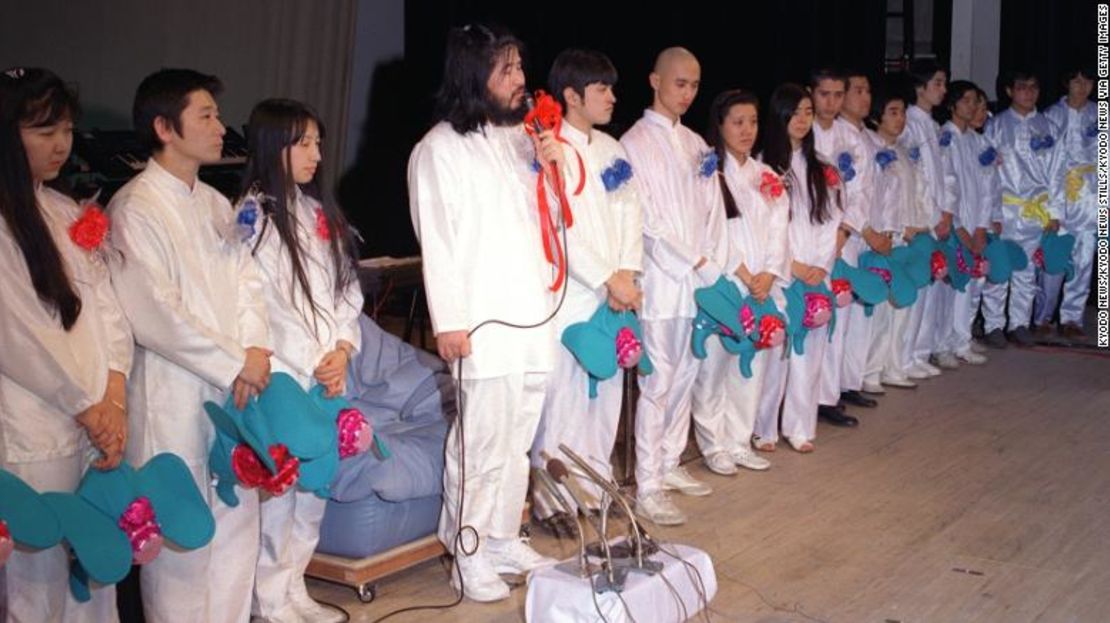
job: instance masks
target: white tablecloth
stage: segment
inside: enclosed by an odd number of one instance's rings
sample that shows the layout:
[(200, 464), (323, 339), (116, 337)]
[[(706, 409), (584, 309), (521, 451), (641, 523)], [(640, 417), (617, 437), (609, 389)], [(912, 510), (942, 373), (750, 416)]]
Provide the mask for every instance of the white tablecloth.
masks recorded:
[(673, 593), (659, 575), (649, 576), (635, 572), (629, 572), (622, 594), (627, 610), (615, 593), (596, 594), (598, 609), (594, 606), (589, 579), (573, 576), (552, 567), (536, 570), (530, 574), (525, 607), (526, 619), (529, 623), (600, 622), (598, 607), (608, 623), (622, 623), (634, 620), (638, 623), (666, 623), (683, 621), (682, 612), (678, 599), (684, 604), (687, 617), (693, 617), (716, 593), (717, 585), (713, 564), (708, 554), (696, 548), (675, 544), (663, 544), (664, 549), (690, 563), (700, 574), (705, 593), (704, 601), (699, 595), (698, 577), (691, 568), (663, 552), (656, 553), (651, 559), (665, 564), (662, 573), (674, 588)]

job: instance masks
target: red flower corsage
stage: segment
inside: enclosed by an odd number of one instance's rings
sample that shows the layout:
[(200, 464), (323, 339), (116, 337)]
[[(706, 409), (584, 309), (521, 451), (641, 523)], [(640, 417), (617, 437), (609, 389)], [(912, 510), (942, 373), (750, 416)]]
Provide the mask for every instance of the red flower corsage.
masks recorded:
[(829, 188), (836, 188), (840, 182), (840, 176), (834, 167), (827, 165), (824, 168), (824, 174), (826, 183)]
[(1034, 253), (1033, 258), (1033, 262), (1036, 267), (1044, 271), (1045, 264), (1044, 263), (1044, 253), (1043, 248), (1038, 248)]
[(316, 234), (322, 240), (326, 241), (330, 240), (331, 232), (327, 218), (322, 208), (318, 206), (315, 210)]
[(88, 202), (85, 206), (81, 216), (71, 224), (68, 231), (72, 241), (86, 251), (93, 251), (100, 247), (109, 230), (109, 218), (95, 202)]
[(778, 199), (782, 195), (785, 189), (781, 178), (773, 173), (765, 170), (762, 175), (759, 190), (768, 200)]

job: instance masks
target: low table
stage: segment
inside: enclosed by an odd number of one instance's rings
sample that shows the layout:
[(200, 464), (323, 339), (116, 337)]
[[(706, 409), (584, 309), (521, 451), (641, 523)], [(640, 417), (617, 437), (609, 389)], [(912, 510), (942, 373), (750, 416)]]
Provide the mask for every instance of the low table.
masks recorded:
[(553, 567), (534, 570), (530, 575), (525, 606), (526, 620), (531, 623), (601, 621), (598, 609), (609, 623), (616, 623), (634, 620), (638, 622), (667, 622), (691, 619), (712, 600), (718, 588), (712, 561), (707, 553), (693, 547), (676, 544), (662, 544), (663, 550), (648, 558), (664, 565), (661, 574), (651, 576), (630, 572), (620, 595), (610, 592), (592, 595), (590, 580), (572, 575)]

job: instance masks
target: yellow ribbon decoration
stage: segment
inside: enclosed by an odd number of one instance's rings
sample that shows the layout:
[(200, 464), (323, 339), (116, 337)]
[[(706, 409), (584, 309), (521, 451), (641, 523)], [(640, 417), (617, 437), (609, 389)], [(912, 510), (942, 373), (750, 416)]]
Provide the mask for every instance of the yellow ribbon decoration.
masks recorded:
[(1077, 201), (1084, 184), (1084, 176), (1091, 173), (1095, 172), (1095, 166), (1091, 164), (1075, 166), (1066, 172), (1065, 179), (1065, 194), (1068, 202), (1073, 203)]
[(1049, 197), (1047, 193), (1043, 193), (1032, 199), (1026, 200), (1016, 196), (1008, 194), (1004, 195), (1003, 200), (1004, 205), (1021, 206), (1020, 216), (1023, 218), (1036, 221), (1040, 223), (1042, 227), (1047, 227), (1048, 223), (1053, 218), (1045, 206), (1048, 201)]

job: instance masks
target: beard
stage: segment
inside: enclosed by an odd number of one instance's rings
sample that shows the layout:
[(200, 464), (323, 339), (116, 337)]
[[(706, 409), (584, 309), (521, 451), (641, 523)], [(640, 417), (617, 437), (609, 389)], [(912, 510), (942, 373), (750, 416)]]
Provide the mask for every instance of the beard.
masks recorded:
[(521, 123), (527, 113), (527, 108), (523, 99), (520, 104), (514, 107), (495, 101), (487, 93), (486, 98), (489, 110), (489, 122), (496, 126), (506, 126), (515, 125)]

